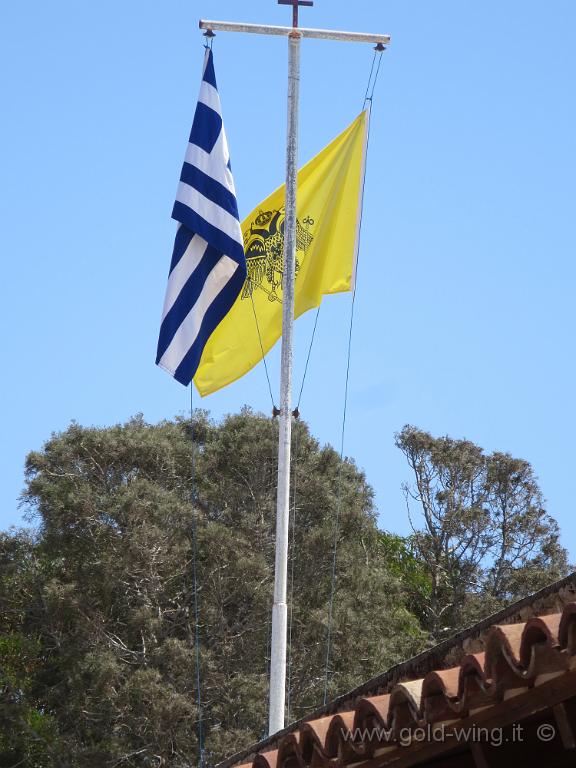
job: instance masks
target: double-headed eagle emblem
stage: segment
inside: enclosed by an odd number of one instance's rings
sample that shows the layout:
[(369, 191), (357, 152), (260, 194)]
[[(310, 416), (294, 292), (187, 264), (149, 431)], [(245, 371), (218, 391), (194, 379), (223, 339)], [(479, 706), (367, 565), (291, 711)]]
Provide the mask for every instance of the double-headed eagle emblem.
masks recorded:
[[(263, 290), (267, 294), (270, 301), (282, 301), (277, 290), (281, 289), (284, 264), (284, 233), (285, 211), (283, 207), (276, 210), (260, 211), (244, 234), (244, 243), (247, 267), (247, 276), (241, 295), (242, 299), (249, 298), (255, 289)], [(302, 255), (306, 253), (314, 238), (309, 229), (314, 225), (314, 220), (308, 215), (302, 222), (297, 219), (296, 238), (296, 276), (299, 272)]]

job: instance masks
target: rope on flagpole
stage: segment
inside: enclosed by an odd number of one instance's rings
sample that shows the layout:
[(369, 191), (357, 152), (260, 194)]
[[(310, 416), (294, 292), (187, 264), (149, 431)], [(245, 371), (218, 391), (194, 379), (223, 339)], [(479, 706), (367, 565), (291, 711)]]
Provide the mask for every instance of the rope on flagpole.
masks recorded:
[(363, 109), (365, 108), (368, 98), (369, 91), (375, 64), (376, 58), (378, 52), (375, 48), (373, 57), (369, 76), (366, 88), (363, 104)]
[[(336, 573), (338, 545), (342, 499), (342, 468), (344, 460), (344, 449), (349, 383), (353, 328), (357, 280), (355, 280), (351, 304), (347, 352), (347, 358), (344, 389), (344, 396), (341, 431), (340, 456), (337, 484), (337, 495), (332, 554), (330, 595), (328, 613), (325, 665), (324, 695), (322, 703), (327, 704), (329, 678), (329, 673), (334, 605), (336, 586)], [(374, 56), (365, 95), (363, 109), (368, 102), (372, 102), (381, 62), (381, 54), (385, 49), (379, 43), (375, 48)], [(366, 149), (366, 160), (368, 155), (370, 132), (371, 111), (368, 112), (368, 119)], [(362, 183), (362, 200), (364, 197), (367, 162), (365, 162)], [(375, 60), (378, 53), (380, 57), (373, 82), (372, 79)], [(360, 212), (359, 233), (359, 239), (362, 229), (363, 206)], [(360, 254), (360, 238), (358, 244), (357, 265), (358, 265)]]
[(190, 382), (190, 417), (191, 439), (191, 488), (190, 495), (192, 515), (191, 535), (192, 551), (193, 602), (195, 629), (194, 635), (195, 653), (195, 669), (197, 704), (197, 720), (199, 763), (199, 768), (204, 768), (204, 735), (203, 712), (201, 689), (199, 605), (197, 569), (197, 515), (194, 503), (195, 471), (195, 455), (193, 393), (193, 382)]
[[(363, 103), (363, 109), (365, 109), (368, 101), (372, 102), (382, 60), (382, 54), (386, 49), (384, 45), (379, 42), (374, 48), (374, 54), (371, 67), (367, 85)], [(372, 78), (377, 55), (378, 57), (378, 63), (373, 82)], [(371, 83), (373, 88), (370, 90)]]
[[(363, 102), (363, 110), (368, 102), (372, 102), (373, 97), (382, 59), (382, 54), (386, 48), (381, 43), (375, 46), (370, 72)], [(315, 317), (311, 338), (309, 346), (303, 375), (297, 403), (296, 410), (299, 411), (304, 387), (306, 379), (317, 327), (321, 306), (321, 304), (317, 310)], [(378, 63), (376, 68), (376, 72), (373, 80), (374, 68), (378, 56)]]
[(265, 371), (272, 408), (273, 415), (275, 416), (277, 409), (274, 400), (271, 384), (264, 348), (255, 306), (253, 295), (253, 285), (251, 281), (249, 287), (252, 306), (256, 325), (257, 333), (261, 351)]
[(296, 408), (296, 411), (299, 412), (302, 396), (307, 375), (312, 349), (314, 343), (318, 321), (321, 307), (321, 305), (319, 305), (315, 317), (311, 338), (309, 346), (304, 370)]

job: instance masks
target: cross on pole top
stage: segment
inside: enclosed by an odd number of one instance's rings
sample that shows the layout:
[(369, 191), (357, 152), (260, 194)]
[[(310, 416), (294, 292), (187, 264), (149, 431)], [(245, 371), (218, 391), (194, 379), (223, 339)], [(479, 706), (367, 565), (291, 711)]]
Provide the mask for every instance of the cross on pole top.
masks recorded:
[(278, 0), (278, 4), (287, 5), (291, 5), (293, 9), (293, 27), (296, 28), (298, 27), (298, 16), (299, 6), (313, 6), (313, 0)]

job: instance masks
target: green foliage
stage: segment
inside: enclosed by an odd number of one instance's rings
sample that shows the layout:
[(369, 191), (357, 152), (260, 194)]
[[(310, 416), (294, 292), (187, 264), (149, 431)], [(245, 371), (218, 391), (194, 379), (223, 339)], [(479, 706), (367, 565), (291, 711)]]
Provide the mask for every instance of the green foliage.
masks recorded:
[[(36, 533), (24, 530), (0, 535), (0, 765), (39, 768), (98, 768), (102, 766), (185, 767), (197, 764), (199, 711), (195, 686), (196, 651), (200, 655), (206, 756), (209, 765), (264, 736), (267, 717), (270, 618), (272, 601), (278, 424), (246, 409), (216, 425), (201, 411), (192, 420), (180, 419), (150, 426), (139, 417), (105, 430), (73, 425), (27, 457), (25, 501), (38, 524)], [(372, 490), (352, 460), (342, 462), (333, 448), (320, 446), (302, 422), (295, 422), (293, 436), (293, 529), (289, 566), (292, 619), (289, 680), (290, 719), (302, 717), (323, 701), (328, 609), (330, 595), (335, 511), (341, 498), (328, 696), (339, 695), (453, 630), (564, 574), (567, 568), (555, 521), (546, 513), (531, 465), (506, 454), (486, 454), (471, 442), (435, 437), (409, 426), (396, 437), (413, 473), (414, 482), (404, 487), (410, 503), (421, 511), (423, 525), (413, 517), (413, 534), (407, 539), (377, 529)], [(197, 649), (193, 579), (193, 525), (196, 529), (200, 619)]]
[(405, 591), (408, 605), (413, 612), (425, 623), (423, 607), (431, 597), (432, 587), (430, 576), (423, 561), (418, 555), (410, 539), (386, 532), (380, 532), (379, 545), (381, 558), (387, 565), (389, 572), (400, 580)]
[(10, 535), (0, 534), (0, 627), (0, 766), (25, 765), (31, 768), (42, 768), (56, 764), (51, 761), (55, 731), (54, 719), (43, 710), (41, 702), (36, 695), (35, 682), (41, 671), (41, 643), (35, 635), (26, 631), (26, 602), (33, 588), (33, 574), (36, 568), (33, 540), (23, 530)]
[(565, 575), (568, 571), (567, 556), (559, 541), (559, 529), (555, 520), (545, 511), (543, 499), (531, 465), (526, 461), (498, 452), (487, 455), (472, 442), (444, 437), (436, 438), (412, 426), (406, 426), (396, 437), (396, 444), (403, 452), (413, 473), (413, 482), (404, 486), (407, 502), (420, 509), (422, 528), (412, 517), (413, 533), (410, 539), (412, 549), (431, 582), (423, 624), (436, 640)]
[[(196, 412), (193, 424), (183, 418), (151, 426), (139, 418), (108, 429), (87, 429), (74, 424), (28, 457), (25, 499), (39, 524), (37, 538), (21, 531), (0, 538), (0, 615), (3, 619), (0, 658), (4, 672), (2, 705), (10, 724), (0, 743), (9, 760), (33, 766), (189, 766), (197, 763), (197, 699), (195, 689), (195, 635), (191, 532), (195, 515), (198, 540), (199, 627), (206, 752), (210, 764), (261, 737), (265, 730), (273, 572), (277, 450), (277, 423), (246, 410), (216, 426), (203, 412)], [(370, 486), (352, 461), (342, 462), (332, 448), (319, 446), (300, 421), (294, 429), (295, 532), (290, 554), (293, 577), (290, 712), (295, 719), (322, 702), (326, 634), (338, 477), (343, 482), (329, 695), (341, 693), (419, 649), (425, 640), (412, 608), (423, 585), (417, 565), (398, 539), (378, 531)], [(196, 447), (193, 465), (192, 432)]]

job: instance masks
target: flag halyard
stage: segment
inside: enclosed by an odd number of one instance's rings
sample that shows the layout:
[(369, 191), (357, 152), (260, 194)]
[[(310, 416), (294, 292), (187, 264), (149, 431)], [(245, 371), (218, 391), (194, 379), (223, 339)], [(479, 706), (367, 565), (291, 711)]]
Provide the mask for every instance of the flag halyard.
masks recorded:
[(246, 275), (246, 263), (228, 147), (222, 119), (220, 100), (217, 90), (212, 51), (207, 48), (200, 92), (172, 215), (179, 224), (176, 234), (165, 299), (158, 344), (156, 363), (183, 385), (188, 385), (196, 373), (205, 345), (233, 305), (243, 286)]

